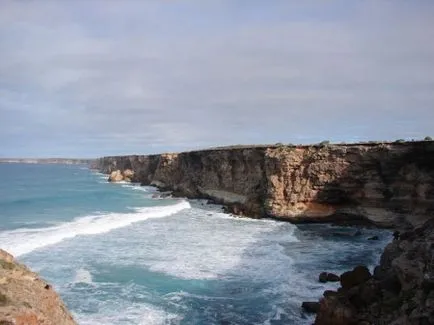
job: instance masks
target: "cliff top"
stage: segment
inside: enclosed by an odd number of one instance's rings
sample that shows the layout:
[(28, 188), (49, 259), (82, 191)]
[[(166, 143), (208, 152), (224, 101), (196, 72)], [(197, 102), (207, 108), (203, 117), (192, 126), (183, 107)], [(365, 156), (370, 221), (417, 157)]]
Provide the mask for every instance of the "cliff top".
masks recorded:
[[(221, 146), (199, 149), (184, 151), (185, 152), (193, 153), (198, 152), (221, 151), (232, 150), (237, 150), (254, 149), (263, 150), (277, 148), (301, 148), (299, 149), (308, 148), (317, 148), (329, 146), (332, 147), (365, 147), (388, 146), (422, 146), (428, 143), (432, 144), (434, 141), (429, 139), (427, 140), (416, 140), (408, 141), (401, 139), (394, 141), (371, 141), (351, 143), (347, 143), (343, 142), (339, 143), (332, 143), (326, 140), (319, 143), (313, 144), (302, 144), (282, 143), (268, 144), (246, 145), (238, 144), (240, 145)], [(115, 157), (136, 156), (137, 154), (128, 155), (108, 156), (106, 157)], [(162, 154), (160, 153), (156, 154), (143, 154), (146, 156), (156, 156)], [(166, 152), (163, 154), (178, 154), (175, 152)]]

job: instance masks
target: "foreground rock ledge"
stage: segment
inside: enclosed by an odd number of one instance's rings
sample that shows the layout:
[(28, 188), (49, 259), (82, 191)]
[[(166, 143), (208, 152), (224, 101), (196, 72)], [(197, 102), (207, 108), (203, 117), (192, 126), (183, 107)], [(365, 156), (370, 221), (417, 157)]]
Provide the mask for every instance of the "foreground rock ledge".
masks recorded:
[(0, 249), (0, 325), (76, 325), (76, 323), (60, 298), (50, 285), (39, 278), (37, 274), (31, 271), (25, 266), (19, 263), (8, 253)]
[(346, 272), (340, 276), (341, 286), (337, 291), (326, 291), (320, 303), (315, 325), (374, 325), (378, 324), (407, 325), (425, 325), (434, 324), (434, 219), (431, 219), (422, 226), (410, 231), (403, 233), (389, 244), (385, 249), (381, 258), (380, 265), (375, 268), (373, 276), (364, 266), (357, 267), (352, 271)]

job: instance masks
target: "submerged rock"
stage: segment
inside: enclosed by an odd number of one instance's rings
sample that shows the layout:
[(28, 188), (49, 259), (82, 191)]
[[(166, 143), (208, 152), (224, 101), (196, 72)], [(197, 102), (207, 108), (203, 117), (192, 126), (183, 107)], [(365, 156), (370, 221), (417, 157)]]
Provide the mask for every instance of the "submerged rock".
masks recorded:
[(76, 325), (71, 315), (67, 310), (62, 301), (50, 285), (40, 279), (38, 275), (32, 272), (25, 266), (16, 262), (13, 256), (0, 249), (0, 324), (5, 325)]

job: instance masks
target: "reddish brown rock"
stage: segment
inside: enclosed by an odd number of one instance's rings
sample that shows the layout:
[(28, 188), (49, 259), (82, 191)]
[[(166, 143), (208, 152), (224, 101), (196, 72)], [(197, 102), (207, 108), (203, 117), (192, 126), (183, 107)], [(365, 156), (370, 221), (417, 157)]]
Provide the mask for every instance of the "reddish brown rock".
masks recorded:
[(63, 303), (52, 287), (23, 265), (16, 262), (12, 256), (6, 252), (0, 249), (0, 324), (9, 325), (75, 325), (75, 322)]

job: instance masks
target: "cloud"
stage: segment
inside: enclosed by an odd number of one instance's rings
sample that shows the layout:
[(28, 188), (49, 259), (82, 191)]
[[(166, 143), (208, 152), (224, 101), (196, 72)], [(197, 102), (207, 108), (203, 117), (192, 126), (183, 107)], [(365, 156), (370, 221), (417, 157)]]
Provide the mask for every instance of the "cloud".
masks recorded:
[(242, 1), (98, 1), (5, 1), (0, 2), (0, 135), (4, 140), (0, 148), (0, 155), (96, 156), (105, 154), (174, 151), (221, 144), (283, 142), (316, 142), (326, 139), (341, 141), (364, 139), (390, 139), (406, 137), (423, 137), (433, 130), (429, 122), (434, 116), (434, 6), (428, 1), (336, 1), (326, 2), (267, 1), (254, 0), (247, 5)]

